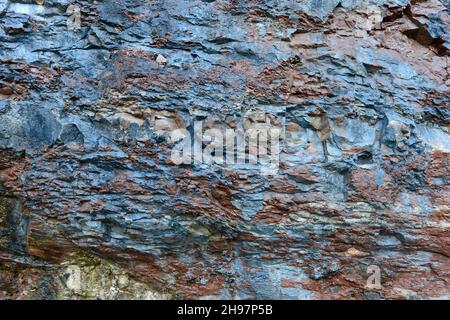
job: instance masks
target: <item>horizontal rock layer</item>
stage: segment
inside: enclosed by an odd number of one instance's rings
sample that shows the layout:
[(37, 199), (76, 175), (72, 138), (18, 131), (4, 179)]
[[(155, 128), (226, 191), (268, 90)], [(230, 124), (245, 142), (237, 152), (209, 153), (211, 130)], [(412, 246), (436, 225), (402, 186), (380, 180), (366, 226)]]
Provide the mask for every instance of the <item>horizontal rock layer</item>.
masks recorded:
[[(415, 1), (401, 0), (276, 0), (205, 0), (37, 1), (0, 1), (0, 298), (97, 298), (356, 299), (406, 299), (450, 298), (449, 196), (450, 2), (442, 0)], [(269, 116), (283, 132), (277, 174), (263, 174), (259, 165), (174, 164), (170, 156), (175, 143), (169, 134), (178, 128), (192, 132), (196, 121), (202, 121), (204, 128), (245, 129), (247, 122), (257, 122), (261, 113)], [(370, 287), (372, 270), (379, 271), (380, 283)]]

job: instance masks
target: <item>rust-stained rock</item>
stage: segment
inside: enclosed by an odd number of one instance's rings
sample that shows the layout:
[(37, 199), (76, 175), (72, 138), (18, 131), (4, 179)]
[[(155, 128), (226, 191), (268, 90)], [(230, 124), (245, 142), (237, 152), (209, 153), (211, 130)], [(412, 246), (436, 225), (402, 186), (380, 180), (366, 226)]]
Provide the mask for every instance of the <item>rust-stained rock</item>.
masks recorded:
[[(0, 299), (168, 299), (172, 298), (281, 299), (450, 299), (450, 259), (450, 159), (450, 21), (448, 0), (238, 1), (165, 0), (147, 1), (10, 1), (0, 1), (0, 252)], [(180, 162), (173, 161), (173, 150), (182, 147), (209, 152), (207, 161), (198, 161), (198, 154), (190, 154)], [(252, 144), (269, 127), (279, 143)], [(246, 154), (257, 151), (263, 154), (244, 161)], [(221, 141), (232, 139), (234, 144), (221, 147)], [(244, 134), (255, 127), (257, 135), (250, 137)]]

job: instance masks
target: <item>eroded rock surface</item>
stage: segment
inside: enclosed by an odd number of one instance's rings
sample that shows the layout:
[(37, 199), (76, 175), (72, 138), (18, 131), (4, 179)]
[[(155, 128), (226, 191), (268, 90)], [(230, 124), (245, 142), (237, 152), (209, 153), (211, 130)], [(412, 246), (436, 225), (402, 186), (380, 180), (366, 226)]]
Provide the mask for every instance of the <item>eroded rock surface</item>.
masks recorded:
[[(450, 157), (449, 115), (450, 91), (450, 2), (446, 0), (411, 1), (405, 0), (261, 0), (52, 1), (2, 1), (0, 10), (0, 298), (128, 298), (145, 299), (158, 298), (393, 299), (450, 298), (449, 195)], [(249, 111), (270, 112), (284, 130), (278, 174), (265, 176), (257, 167), (208, 164), (176, 165), (169, 159), (174, 142), (168, 137), (174, 129), (193, 130), (194, 120), (203, 120), (206, 127), (245, 128)], [(368, 286), (372, 270), (380, 270), (380, 285)]]

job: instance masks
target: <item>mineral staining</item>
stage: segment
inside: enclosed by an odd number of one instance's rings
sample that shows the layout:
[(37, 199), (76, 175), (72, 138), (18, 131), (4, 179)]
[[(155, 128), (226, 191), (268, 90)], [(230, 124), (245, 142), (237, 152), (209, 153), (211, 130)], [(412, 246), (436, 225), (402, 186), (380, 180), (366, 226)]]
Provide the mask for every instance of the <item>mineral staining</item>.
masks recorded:
[[(38, 298), (116, 299), (219, 298), (342, 299), (449, 298), (449, 198), (450, 2), (442, 0), (262, 1), (195, 0), (115, 1), (0, 1), (0, 297), (5, 299)], [(203, 121), (205, 128), (237, 129), (246, 127), (249, 112), (271, 113), (284, 131), (277, 175), (266, 176), (255, 166), (223, 166), (212, 164), (177, 165), (169, 160), (174, 144), (169, 134), (178, 128), (194, 134), (194, 121)]]

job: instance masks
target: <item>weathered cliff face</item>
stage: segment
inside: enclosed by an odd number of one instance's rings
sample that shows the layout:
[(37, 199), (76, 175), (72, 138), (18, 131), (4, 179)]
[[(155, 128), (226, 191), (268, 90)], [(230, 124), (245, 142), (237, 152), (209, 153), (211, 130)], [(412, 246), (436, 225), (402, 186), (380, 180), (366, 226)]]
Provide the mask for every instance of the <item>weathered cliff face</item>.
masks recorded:
[[(449, 196), (450, 4), (448, 0), (411, 1), (403, 0), (182, 0), (60, 1), (0, 1), (0, 298), (252, 298), (309, 299), (450, 298)], [(281, 130), (278, 170), (267, 175), (259, 164), (227, 165), (216, 163), (175, 164), (170, 155), (177, 142), (170, 136), (174, 129), (194, 130), (194, 123), (202, 120), (203, 128), (245, 130), (249, 123), (259, 123), (262, 115)]]

